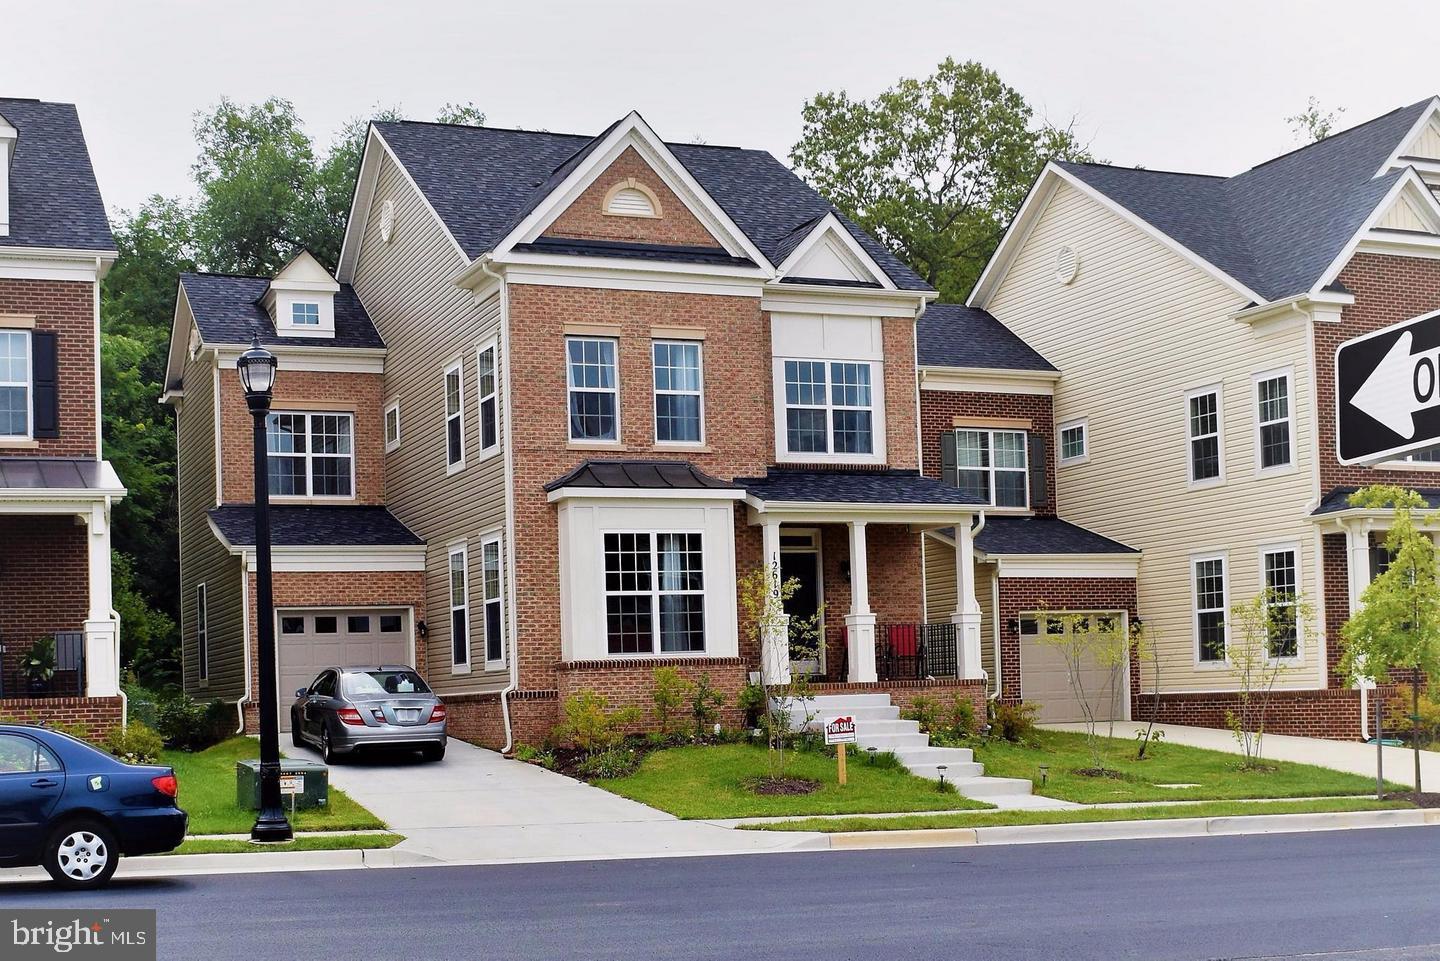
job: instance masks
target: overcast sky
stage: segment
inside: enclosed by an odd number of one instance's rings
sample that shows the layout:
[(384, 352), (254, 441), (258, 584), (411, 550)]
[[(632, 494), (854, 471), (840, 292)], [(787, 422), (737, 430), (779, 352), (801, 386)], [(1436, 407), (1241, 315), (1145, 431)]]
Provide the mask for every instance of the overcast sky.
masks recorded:
[(1327, 106), (1344, 106), (1346, 126), (1438, 93), (1432, 2), (1351, 2), (1042, 0), (896, 0), (800, 2), (791, 0), (522, 2), (343, 2), (248, 0), (244, 3), (55, 0), (23, 3), (6, 0), (0, 94), (78, 103), (104, 198), (112, 209), (134, 206), (150, 193), (188, 194), (193, 115), (225, 96), (248, 103), (276, 94), (292, 100), (322, 148), (342, 122), (378, 106), (400, 105), (413, 118), (428, 119), (446, 102), (474, 101), (494, 124), (590, 134), (637, 107), (665, 139), (762, 147), (783, 158), (799, 133), (801, 104), (818, 90), (845, 89), (855, 96), (873, 96), (901, 76), (924, 76), (945, 56), (983, 61), (1053, 121), (1075, 121), (1096, 154), (1113, 162), (1210, 173), (1235, 173), (1295, 145), (1283, 118), (1299, 111), (1312, 94)]

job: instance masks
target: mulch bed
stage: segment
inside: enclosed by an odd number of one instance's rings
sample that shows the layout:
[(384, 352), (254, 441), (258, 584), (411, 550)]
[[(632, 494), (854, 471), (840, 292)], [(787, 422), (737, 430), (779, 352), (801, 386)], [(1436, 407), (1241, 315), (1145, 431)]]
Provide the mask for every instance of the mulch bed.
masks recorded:
[(747, 784), (754, 793), (759, 795), (774, 796), (784, 796), (807, 795), (815, 792), (822, 786), (820, 781), (805, 778), (791, 777), (782, 777), (776, 778), (767, 777), (757, 779)]
[(1122, 771), (1105, 768), (1086, 768), (1082, 769), (1076, 769), (1071, 773), (1081, 776), (1094, 778), (1099, 777), (1107, 778), (1117, 780), (1126, 780), (1127, 776)]
[(1418, 794), (1414, 792), (1397, 792), (1384, 795), (1384, 800), (1398, 800), (1409, 801), (1421, 808), (1440, 808), (1440, 792), (1422, 792)]

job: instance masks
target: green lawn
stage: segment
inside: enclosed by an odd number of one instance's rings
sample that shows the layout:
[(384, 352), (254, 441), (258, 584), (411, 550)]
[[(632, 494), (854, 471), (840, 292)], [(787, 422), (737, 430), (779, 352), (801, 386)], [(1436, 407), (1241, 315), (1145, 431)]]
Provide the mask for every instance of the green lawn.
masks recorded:
[(1378, 801), (1372, 798), (1330, 798), (1292, 801), (1215, 801), (1144, 807), (1053, 810), (1016, 810), (954, 813), (882, 818), (853, 817), (829, 819), (812, 818), (740, 826), (745, 830), (838, 832), (919, 830), (930, 829), (1188, 818), (1386, 810), (1413, 808), (1411, 803), (1403, 801)]
[(787, 776), (820, 780), (823, 786), (812, 794), (793, 796), (764, 796), (753, 793), (745, 783), (768, 774), (765, 748), (743, 744), (676, 747), (648, 754), (635, 774), (624, 778), (595, 781), (595, 785), (686, 819), (947, 810), (981, 810), (990, 806), (952, 793), (942, 793), (935, 782), (916, 777), (903, 770), (883, 767), (852, 758), (847, 766), (849, 783), (842, 788), (836, 781), (836, 760), (818, 752), (788, 752)]
[[(1239, 755), (1161, 742), (1144, 761), (1135, 760), (1136, 742), (1120, 738), (1102, 738), (1105, 767), (1120, 772), (1121, 778), (1086, 776), (1072, 773), (1093, 765), (1084, 734), (1044, 730), (1037, 732), (1033, 746), (990, 740), (975, 749), (975, 760), (984, 765), (986, 775), (1032, 779), (1037, 794), (1084, 803), (1168, 800), (1205, 800), (1263, 798), (1304, 798), (1375, 793), (1374, 779), (1311, 765), (1271, 761), (1274, 771), (1242, 771)], [(1041, 787), (1039, 769), (1041, 763), (1049, 764), (1048, 784)], [(1196, 787), (1166, 788), (1160, 784), (1192, 784)]]
[[(237, 736), (201, 752), (192, 753), (166, 751), (159, 763), (174, 767), (179, 783), (179, 805), (189, 813), (189, 833), (194, 834), (248, 833), (255, 820), (255, 812), (241, 809), (236, 803), (235, 762), (258, 757), (258, 744), (253, 739)], [(385, 829), (385, 824), (342, 792), (331, 787), (327, 807), (297, 811), (291, 823), (297, 830), (319, 831)]]
[(342, 850), (365, 849), (369, 850), (390, 848), (404, 839), (401, 834), (376, 834), (334, 835), (312, 835), (299, 837), (291, 842), (280, 844), (256, 844), (243, 840), (219, 839), (188, 839), (177, 849), (166, 854), (188, 855), (193, 854), (263, 853), (293, 851)]

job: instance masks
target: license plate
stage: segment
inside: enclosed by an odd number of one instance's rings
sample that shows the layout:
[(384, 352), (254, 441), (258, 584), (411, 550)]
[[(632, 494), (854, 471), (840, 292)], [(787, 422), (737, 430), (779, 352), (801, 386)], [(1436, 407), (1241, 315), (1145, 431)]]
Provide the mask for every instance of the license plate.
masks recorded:
[(419, 720), (419, 709), (397, 709), (396, 715), (399, 722), (404, 723), (413, 723)]

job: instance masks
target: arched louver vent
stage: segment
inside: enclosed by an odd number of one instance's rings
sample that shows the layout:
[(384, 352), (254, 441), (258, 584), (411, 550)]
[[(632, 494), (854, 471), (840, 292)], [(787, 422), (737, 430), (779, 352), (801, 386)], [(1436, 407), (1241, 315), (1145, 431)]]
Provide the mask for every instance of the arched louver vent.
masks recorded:
[(611, 198), (606, 213), (629, 216), (655, 217), (655, 208), (649, 196), (637, 188), (631, 187), (626, 187), (615, 193)]

